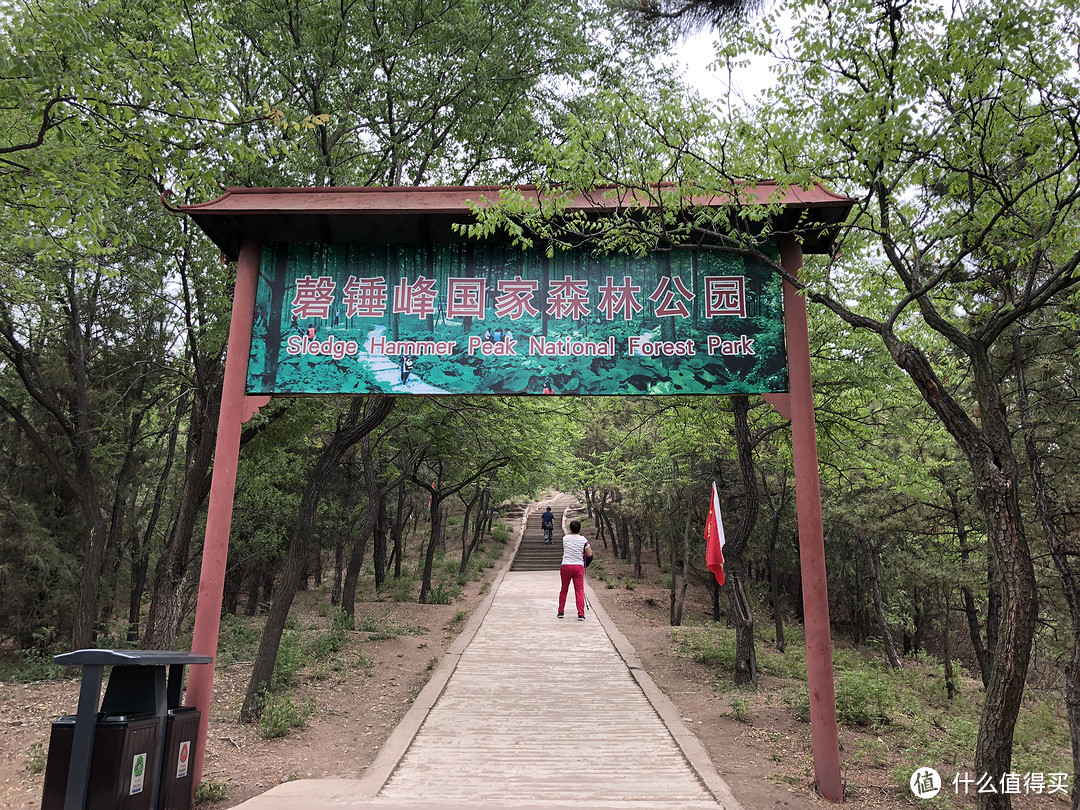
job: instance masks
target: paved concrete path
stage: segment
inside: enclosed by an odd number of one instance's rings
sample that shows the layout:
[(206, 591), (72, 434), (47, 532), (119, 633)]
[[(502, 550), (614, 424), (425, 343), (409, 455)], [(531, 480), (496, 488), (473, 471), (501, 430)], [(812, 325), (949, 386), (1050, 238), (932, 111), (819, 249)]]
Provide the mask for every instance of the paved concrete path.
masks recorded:
[(558, 572), (510, 572), (502, 570), (484, 604), (477, 611), (361, 780), (303, 780), (281, 785), (240, 805), (244, 810), (277, 810), (324, 807), (377, 808), (404, 810), (499, 808), (689, 810), (742, 810), (714, 768), (704, 748), (642, 668), (636, 654), (586, 586), (590, 606), (584, 623), (575, 617), (571, 587), (565, 619), (557, 619)]

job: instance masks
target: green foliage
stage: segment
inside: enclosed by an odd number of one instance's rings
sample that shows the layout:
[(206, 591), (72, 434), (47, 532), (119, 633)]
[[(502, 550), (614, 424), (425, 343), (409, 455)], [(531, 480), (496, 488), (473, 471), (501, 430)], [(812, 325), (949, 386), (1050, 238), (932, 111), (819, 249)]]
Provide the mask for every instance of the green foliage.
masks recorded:
[(837, 718), (843, 724), (853, 726), (876, 726), (889, 723), (891, 706), (894, 699), (893, 688), (889, 681), (878, 672), (865, 671), (843, 672), (838, 675), (835, 682), (836, 692)]
[(31, 745), (24, 760), (24, 767), (26, 771), (32, 774), (40, 774), (44, 772), (47, 763), (48, 755), (48, 748), (44, 740), (36, 740)]
[(379, 595), (381, 595), (398, 602), (404, 602), (415, 601), (414, 593), (417, 583), (417, 578), (414, 576), (408, 576), (403, 574), (401, 577), (389, 579), (385, 581)]
[(265, 697), (260, 715), (260, 725), (263, 738), (268, 739), (287, 736), (293, 729), (304, 727), (312, 711), (311, 707), (298, 708), (289, 694), (270, 694)]
[(305, 652), (302, 640), (302, 634), (299, 630), (288, 629), (282, 634), (271, 683), (273, 691), (284, 691), (294, 684), (296, 673), (305, 665)]
[(699, 663), (729, 670), (733, 669), (735, 658), (735, 640), (734, 633), (726, 628), (712, 627), (707, 628), (693, 627), (672, 628), (671, 632), (677, 654), (684, 655)]
[(748, 701), (744, 698), (734, 694), (729, 700), (734, 719), (740, 722), (749, 723), (752, 719), (752, 709)]
[(51, 656), (40, 655), (31, 652), (18, 654), (0, 656), (0, 682), (25, 683), (40, 681), (60, 679), (66, 675), (64, 668), (53, 664)]
[(257, 652), (262, 630), (262, 621), (227, 613), (221, 620), (216, 666), (227, 666), (240, 661), (252, 661)]
[(455, 579), (444, 579), (439, 581), (432, 589), (428, 597), (428, 604), (451, 605), (461, 594), (463, 589), (462, 584)]
[[(865, 671), (839, 673), (835, 680), (835, 689), (837, 720), (840, 724), (855, 727), (875, 727), (890, 723), (889, 709), (892, 696), (892, 686), (878, 674)], [(797, 718), (805, 723), (810, 721), (810, 704), (808, 692), (803, 688), (794, 704), (793, 708)]]
[(774, 650), (762, 649), (757, 650), (757, 660), (760, 671), (779, 677), (793, 679), (806, 680), (807, 674), (805, 655), (805, 648), (796, 642), (790, 642), (782, 654)]
[(365, 674), (370, 677), (373, 672), (375, 660), (372, 656), (360, 650), (357, 655), (355, 662), (355, 666)]
[(195, 806), (199, 806), (216, 803), (222, 801), (227, 798), (229, 782), (226, 780), (218, 780), (208, 779), (200, 782), (197, 787), (195, 792), (194, 799)]
[[(50, 657), (56, 642), (64, 637), (69, 617), (74, 608), (73, 593), (76, 587), (78, 568), (69, 548), (45, 515), (38, 515), (41, 507), (10, 494), (6, 487), (0, 487), (0, 638), (13, 638), (22, 651), (26, 666), (38, 673), (42, 670), (36, 659)], [(21, 484), (26, 495), (47, 483), (36, 474), (28, 476)], [(25, 679), (37, 679), (28, 673)]]
[(368, 638), (369, 641), (392, 639), (402, 635), (421, 635), (428, 632), (427, 628), (416, 625), (400, 625), (393, 621), (388, 612), (378, 615), (371, 613), (366, 614), (359, 618), (357, 625), (358, 631), (370, 634)]
[(306, 642), (306, 656), (316, 661), (326, 661), (330, 659), (346, 645), (348, 638), (348, 633), (352, 628), (352, 618), (343, 610), (339, 608), (331, 610), (330, 619), (330, 626), (327, 632), (316, 636)]

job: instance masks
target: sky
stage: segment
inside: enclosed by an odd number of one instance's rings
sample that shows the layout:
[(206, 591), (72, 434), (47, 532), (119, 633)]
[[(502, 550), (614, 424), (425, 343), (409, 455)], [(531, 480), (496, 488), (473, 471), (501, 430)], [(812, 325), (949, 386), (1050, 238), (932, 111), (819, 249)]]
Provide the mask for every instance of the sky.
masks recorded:
[[(702, 30), (680, 42), (676, 49), (678, 57), (686, 67), (688, 80), (705, 96), (710, 99), (727, 101), (729, 79), (727, 70), (710, 70), (708, 66), (715, 61), (716, 32), (711, 30)], [(736, 69), (730, 78), (735, 97), (751, 100), (773, 81), (767, 60), (755, 58), (749, 66)]]

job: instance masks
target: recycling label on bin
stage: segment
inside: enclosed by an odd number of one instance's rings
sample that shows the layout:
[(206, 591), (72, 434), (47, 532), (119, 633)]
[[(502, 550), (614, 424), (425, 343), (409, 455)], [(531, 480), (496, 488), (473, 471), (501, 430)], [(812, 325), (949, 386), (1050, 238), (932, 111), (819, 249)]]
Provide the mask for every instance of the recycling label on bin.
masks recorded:
[(187, 776), (190, 751), (190, 741), (184, 741), (180, 743), (176, 775), (177, 780)]
[(145, 771), (146, 767), (146, 752), (134, 755), (133, 762), (131, 784), (129, 795), (134, 795), (142, 792), (144, 784)]

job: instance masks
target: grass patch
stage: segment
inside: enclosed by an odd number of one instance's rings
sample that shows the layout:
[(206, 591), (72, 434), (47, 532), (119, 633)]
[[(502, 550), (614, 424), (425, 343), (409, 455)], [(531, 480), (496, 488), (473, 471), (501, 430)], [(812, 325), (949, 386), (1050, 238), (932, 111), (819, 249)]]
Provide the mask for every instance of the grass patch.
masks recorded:
[(227, 797), (228, 787), (228, 782), (220, 780), (203, 780), (197, 786), (194, 797), (194, 802), (196, 806), (211, 804), (222, 801)]
[(335, 608), (329, 613), (330, 623), (328, 631), (317, 635), (305, 642), (305, 651), (308, 657), (319, 662), (325, 662), (331, 660), (336, 653), (343, 649), (348, 639), (348, 633), (352, 628), (352, 619), (343, 609)]
[(414, 591), (419, 580), (416, 576), (402, 574), (402, 577), (385, 580), (379, 594), (396, 602), (409, 602), (414, 601)]
[(414, 625), (404, 625), (396, 623), (387, 612), (377, 615), (373, 613), (362, 616), (357, 623), (357, 630), (370, 634), (368, 641), (392, 639), (404, 635), (422, 635), (428, 632), (428, 628)]
[(308, 719), (313, 712), (313, 708), (309, 706), (301, 708), (296, 706), (290, 695), (271, 695), (266, 696), (260, 716), (261, 735), (266, 739), (270, 739), (287, 736), (293, 729), (305, 726)]
[(32, 743), (24, 760), (24, 767), (26, 771), (32, 774), (40, 774), (44, 772), (46, 766), (48, 755), (48, 750), (44, 740), (38, 740)]
[(734, 669), (736, 641), (733, 632), (725, 632), (726, 628), (676, 627), (671, 630), (676, 653), (702, 664), (730, 671)]
[(227, 614), (221, 617), (221, 625), (216, 666), (228, 666), (241, 661), (253, 661), (256, 656), (262, 633), (263, 620), (231, 614)]
[(305, 651), (300, 630), (285, 630), (281, 638), (271, 683), (273, 691), (285, 691), (293, 685), (297, 673), (305, 664)]

